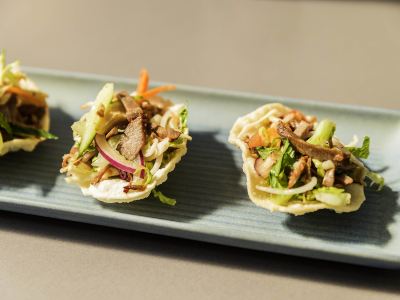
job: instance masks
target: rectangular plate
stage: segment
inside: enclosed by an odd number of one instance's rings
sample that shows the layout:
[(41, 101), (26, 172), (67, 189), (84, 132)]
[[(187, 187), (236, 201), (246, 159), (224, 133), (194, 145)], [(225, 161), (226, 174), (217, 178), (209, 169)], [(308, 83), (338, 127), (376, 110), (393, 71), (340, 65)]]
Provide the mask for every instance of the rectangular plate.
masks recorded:
[[(392, 268), (400, 267), (400, 223), (399, 202), (400, 180), (400, 111), (347, 106), (242, 93), (220, 91), (182, 86), (167, 95), (175, 101), (187, 103), (189, 107), (189, 123), (193, 140), (189, 145), (189, 151), (161, 189), (166, 194), (177, 199), (177, 205), (173, 207), (165, 206), (153, 198), (128, 204), (104, 204), (82, 195), (78, 187), (67, 185), (59, 170), (62, 155), (70, 150), (72, 139), (70, 125), (82, 114), (79, 105), (93, 99), (105, 81), (115, 82), (118, 89), (132, 90), (136, 84), (134, 80), (34, 69), (26, 69), (36, 83), (50, 95), (52, 125), (51, 131), (60, 137), (57, 141), (44, 141), (33, 153), (17, 152), (0, 158), (0, 209), (24, 213), (154, 233), (241, 247), (330, 260)], [(372, 140), (371, 156), (367, 163), (371, 169), (383, 171), (388, 185), (380, 192), (366, 189), (367, 200), (356, 213), (340, 214), (324, 211), (297, 217), (279, 213), (272, 213), (256, 206), (249, 200), (246, 192), (240, 151), (227, 143), (228, 132), (236, 118), (268, 102), (279, 102), (322, 118), (329, 117), (337, 122), (337, 135), (344, 141), (350, 141), (354, 133), (360, 136), (369, 135)]]

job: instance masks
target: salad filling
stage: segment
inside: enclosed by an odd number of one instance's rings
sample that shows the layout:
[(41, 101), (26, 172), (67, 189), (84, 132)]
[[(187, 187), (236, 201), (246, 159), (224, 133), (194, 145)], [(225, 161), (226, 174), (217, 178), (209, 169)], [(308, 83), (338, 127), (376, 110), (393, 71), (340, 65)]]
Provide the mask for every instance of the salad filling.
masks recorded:
[(32, 151), (39, 141), (47, 139), (56, 139), (57, 137), (48, 132), (49, 126), (49, 116), (48, 107), (46, 101), (47, 95), (38, 89), (35, 85), (20, 69), (18, 60), (7, 65), (5, 61), (5, 51), (0, 52), (0, 150), (1, 156), (9, 151), (15, 151), (20, 149)]
[[(93, 103), (86, 105), (91, 107), (90, 111), (83, 115), (81, 119), (72, 125), (73, 134), (75, 143), (69, 153), (65, 154), (63, 158), (61, 172), (67, 174), (67, 181), (78, 184), (86, 194), (108, 202), (127, 202), (144, 198), (148, 196), (155, 186), (166, 180), (166, 175), (171, 169), (172, 161), (174, 165), (186, 151), (187, 140), (191, 140), (187, 125), (187, 108), (181, 104), (175, 104), (157, 95), (161, 92), (173, 90), (175, 86), (163, 86), (148, 90), (149, 77), (147, 71), (143, 69), (136, 92), (130, 93), (124, 91), (115, 93), (113, 84), (109, 83), (104, 86)], [(174, 204), (175, 202), (158, 191), (153, 191), (153, 195), (159, 198), (163, 203)]]
[[(381, 175), (372, 172), (366, 168), (360, 159), (368, 159), (370, 141), (369, 137), (365, 137), (360, 148), (353, 145), (345, 146), (335, 135), (336, 124), (330, 120), (323, 120), (318, 123), (316, 116), (307, 116), (297, 110), (290, 109), (279, 104), (269, 104), (243, 117), (238, 119), (231, 131), (230, 142), (239, 146), (243, 150), (244, 168), (248, 181), (249, 197), (259, 205), (264, 206), (272, 211), (277, 210), (298, 214), (314, 211), (323, 208), (329, 208), (339, 212), (356, 210), (365, 199), (359, 187), (365, 186), (365, 177), (380, 190), (385, 183)], [(267, 199), (270, 204), (265, 204), (262, 199)], [(352, 194), (357, 195), (353, 200)]]

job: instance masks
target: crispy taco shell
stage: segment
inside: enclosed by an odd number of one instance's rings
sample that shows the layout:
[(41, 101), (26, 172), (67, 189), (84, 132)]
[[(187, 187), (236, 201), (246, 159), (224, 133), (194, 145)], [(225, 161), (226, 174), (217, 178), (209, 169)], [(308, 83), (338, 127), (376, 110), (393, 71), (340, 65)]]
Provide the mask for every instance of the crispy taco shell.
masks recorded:
[(265, 180), (258, 175), (254, 169), (255, 159), (252, 155), (245, 140), (245, 138), (257, 132), (258, 128), (262, 125), (267, 124), (272, 120), (291, 111), (292, 109), (277, 103), (265, 105), (246, 115), (237, 119), (230, 132), (229, 142), (240, 148), (242, 152), (243, 164), (243, 170), (246, 176), (247, 189), (249, 197), (255, 204), (272, 212), (276, 211), (288, 213), (296, 215), (302, 215), (306, 213), (313, 212), (322, 209), (328, 209), (333, 210), (338, 213), (356, 211), (365, 200), (364, 187), (360, 184), (352, 184), (346, 187), (346, 191), (351, 194), (351, 204), (343, 206), (331, 206), (321, 202), (316, 201), (308, 203), (304, 203), (301, 201), (289, 201), (289, 203), (284, 205), (280, 205), (276, 203), (271, 195), (265, 192), (256, 189), (256, 185), (263, 185)]

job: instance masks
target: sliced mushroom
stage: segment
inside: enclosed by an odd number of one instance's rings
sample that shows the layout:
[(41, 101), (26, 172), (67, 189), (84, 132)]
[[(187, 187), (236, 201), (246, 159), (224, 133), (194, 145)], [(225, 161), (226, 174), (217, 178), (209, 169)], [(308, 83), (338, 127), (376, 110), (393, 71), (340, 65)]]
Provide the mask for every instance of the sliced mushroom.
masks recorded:
[(271, 170), (275, 163), (276, 163), (277, 157), (276, 153), (272, 153), (272, 154), (268, 156), (266, 160), (264, 160), (261, 158), (257, 158), (255, 162), (255, 166), (254, 166), (257, 173), (257, 174), (263, 178), (267, 178), (268, 177)]
[(324, 179), (323, 177), (322, 185), (328, 187), (332, 187), (334, 185), (335, 179), (335, 170), (334, 168), (325, 172)]
[(294, 168), (291, 172), (289, 178), (288, 184), (288, 188), (292, 188), (296, 183), (305, 169), (308, 159), (308, 157), (304, 156), (303, 156), (294, 164)]
[(349, 185), (353, 183), (353, 179), (349, 176), (344, 174), (340, 174), (342, 175), (336, 176), (335, 181), (344, 185)]

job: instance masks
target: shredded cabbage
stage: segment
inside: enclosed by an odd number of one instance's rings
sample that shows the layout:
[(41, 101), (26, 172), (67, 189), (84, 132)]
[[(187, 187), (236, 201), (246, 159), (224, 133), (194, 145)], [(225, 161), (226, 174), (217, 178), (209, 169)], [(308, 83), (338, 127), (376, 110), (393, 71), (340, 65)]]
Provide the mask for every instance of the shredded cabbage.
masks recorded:
[(110, 163), (99, 153), (97, 156), (92, 159), (92, 165), (96, 171), (97, 171), (104, 168), (105, 167)]
[(81, 186), (88, 187), (96, 175), (96, 174), (91, 167), (86, 164), (82, 163), (81, 163), (76, 166), (72, 164), (68, 167), (68, 171), (70, 175), (66, 178), (67, 182), (72, 183), (76, 183)]
[(184, 146), (185, 139), (182, 137), (178, 137), (177, 139), (172, 142), (170, 142), (169, 147), (174, 148), (180, 148)]
[(84, 118), (82, 118), (78, 121), (77, 121), (72, 124), (71, 128), (73, 132), (74, 141), (78, 143), (80, 143), (82, 137), (85, 129), (86, 123), (85, 125), (86, 121)]
[(122, 135), (120, 134), (113, 136), (112, 137), (108, 139), (108, 142), (113, 149), (116, 149), (121, 139)]
[(342, 206), (350, 204), (351, 197), (351, 193), (346, 193), (344, 189), (337, 188), (333, 187), (323, 187), (315, 190), (313, 192), (316, 200), (327, 204), (333, 206)]
[(261, 158), (264, 160), (266, 160), (270, 154), (274, 152), (279, 150), (279, 148), (273, 147), (266, 147), (260, 146), (262, 147), (256, 147), (256, 150)]
[(269, 198), (269, 200), (273, 201), (275, 204), (280, 205), (284, 205), (288, 203), (290, 199), (292, 199), (293, 196), (291, 195), (270, 195)]
[(295, 188), (290, 189), (282, 188), (274, 188), (270, 187), (260, 186), (257, 185), (256, 187), (258, 190), (266, 192), (270, 194), (281, 195), (294, 195), (304, 193), (313, 189), (317, 184), (317, 179), (316, 177), (312, 177), (310, 181), (302, 186)]
[[(29, 80), (25, 74), (20, 70), (20, 61), (15, 61), (9, 64), (6, 64), (5, 53), (3, 49), (0, 54), (0, 86), (18, 86), (24, 90), (35, 91), (41, 93), (33, 82)], [(6, 89), (0, 89), (0, 97), (2, 96)]]

